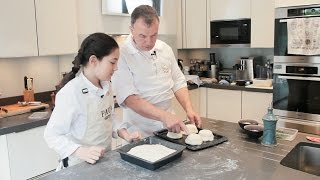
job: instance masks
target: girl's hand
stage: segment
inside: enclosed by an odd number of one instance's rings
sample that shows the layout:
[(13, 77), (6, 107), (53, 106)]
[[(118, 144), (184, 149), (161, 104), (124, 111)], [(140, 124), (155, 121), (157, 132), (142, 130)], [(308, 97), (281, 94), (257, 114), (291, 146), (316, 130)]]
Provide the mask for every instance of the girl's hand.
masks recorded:
[(105, 152), (105, 148), (100, 146), (92, 146), (88, 147), (82, 146), (78, 148), (73, 154), (80, 159), (81, 159), (91, 164), (95, 164), (100, 158), (104, 156)]

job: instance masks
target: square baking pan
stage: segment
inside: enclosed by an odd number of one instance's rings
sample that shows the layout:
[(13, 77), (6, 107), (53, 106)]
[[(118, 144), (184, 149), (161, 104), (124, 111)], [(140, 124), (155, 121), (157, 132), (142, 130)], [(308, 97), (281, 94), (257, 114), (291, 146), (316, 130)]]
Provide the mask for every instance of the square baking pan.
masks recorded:
[[(161, 129), (163, 130), (155, 131), (154, 133), (156, 136), (171, 142), (186, 146), (187, 149), (194, 151), (200, 150), (211, 147), (215, 146), (224, 142), (228, 141), (228, 138), (224, 136), (217, 134), (213, 132), (214, 138), (214, 140), (212, 141), (205, 141), (200, 145), (189, 145), (185, 143), (185, 138), (186, 140), (187, 135), (183, 135), (183, 137), (179, 139), (172, 139), (168, 137), (167, 136), (168, 130), (166, 129)], [(199, 131), (203, 129), (198, 128)]]
[[(173, 143), (162, 139), (155, 136), (151, 136), (134, 143), (128, 144), (115, 150), (119, 152), (122, 159), (129, 162), (150, 170), (155, 170), (166, 164), (171, 162), (180, 157), (181, 157), (183, 151), (186, 147), (182, 145)], [(140, 145), (144, 145), (145, 144), (159, 144), (167, 147), (168, 148), (176, 150), (175, 152), (154, 162), (151, 162), (147, 160), (128, 154), (128, 151), (133, 148)]]

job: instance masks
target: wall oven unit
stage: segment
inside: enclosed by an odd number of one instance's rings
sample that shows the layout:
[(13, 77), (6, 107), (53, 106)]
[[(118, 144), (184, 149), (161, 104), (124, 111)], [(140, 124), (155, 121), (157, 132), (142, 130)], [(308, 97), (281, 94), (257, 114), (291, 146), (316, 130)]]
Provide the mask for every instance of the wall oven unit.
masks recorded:
[(299, 7), (277, 8), (275, 11), (275, 18), (274, 45), (274, 56), (301, 56), (300, 60), (301, 59), (306, 55), (289, 54), (288, 51), (288, 28), (287, 21), (291, 19), (306, 18), (311, 18), (320, 17), (320, 4), (319, 7), (309, 6)]
[[(308, 6), (281, 8), (277, 8), (275, 12), (275, 26), (274, 49), (274, 62), (273, 71), (274, 79), (273, 86), (273, 102), (274, 114), (279, 117), (278, 125), (281, 126), (298, 129), (300, 131), (320, 135), (320, 54), (307, 55), (302, 53), (288, 53), (288, 46), (292, 47), (294, 44), (289, 44), (288, 32), (288, 25), (289, 19), (293, 19), (302, 18), (306, 19), (320, 16), (320, 5), (319, 7)], [(300, 33), (305, 33), (309, 29), (305, 29)], [(306, 40), (302, 38), (302, 43)]]
[(250, 47), (251, 33), (251, 20), (249, 19), (241, 19), (237, 20), (227, 20), (215, 21), (211, 21), (210, 26), (211, 46), (212, 48), (219, 47)]

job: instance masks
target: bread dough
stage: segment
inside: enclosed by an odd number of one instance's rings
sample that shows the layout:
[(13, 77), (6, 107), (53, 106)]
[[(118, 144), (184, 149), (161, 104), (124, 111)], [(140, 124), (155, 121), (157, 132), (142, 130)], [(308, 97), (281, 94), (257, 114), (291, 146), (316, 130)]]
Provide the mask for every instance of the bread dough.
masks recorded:
[(197, 134), (198, 132), (198, 131), (197, 127), (193, 124), (186, 124), (186, 126), (190, 134)]
[(142, 145), (141, 145), (134, 147), (127, 152), (129, 154), (140, 158), (151, 162), (155, 162), (177, 151), (175, 150), (159, 144), (144, 144)]
[(205, 129), (199, 131), (199, 135), (200, 135), (203, 141), (213, 141), (214, 137), (213, 133), (212, 132), (212, 131)]
[(203, 141), (200, 135), (198, 134), (190, 134), (190, 136), (189, 134), (185, 140), (185, 143), (191, 145), (200, 145), (204, 142)]
[(168, 137), (172, 139), (178, 139), (182, 138), (182, 133), (180, 132), (181, 133), (168, 132), (167, 134), (167, 138)]

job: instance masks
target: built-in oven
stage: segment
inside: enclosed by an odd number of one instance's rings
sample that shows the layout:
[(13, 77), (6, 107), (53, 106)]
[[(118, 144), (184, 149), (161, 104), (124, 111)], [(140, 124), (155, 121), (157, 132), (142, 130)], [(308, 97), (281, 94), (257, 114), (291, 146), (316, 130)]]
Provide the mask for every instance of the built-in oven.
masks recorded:
[[(277, 125), (297, 129), (302, 132), (312, 133), (320, 135), (320, 54), (317, 50), (320, 46), (318, 34), (313, 32), (320, 31), (319, 21), (320, 11), (320, 5), (316, 6), (306, 6), (296, 7), (276, 8), (275, 13), (275, 31), (274, 42), (273, 91), (273, 102), (274, 114), (280, 118)], [(297, 29), (292, 29), (292, 25), (296, 25)], [(292, 33), (296, 33), (294, 37)], [(311, 35), (310, 37), (306, 35)]]
[(304, 59), (302, 58), (306, 55), (292, 54), (288, 53), (288, 26), (287, 24), (288, 20), (292, 19), (305, 18), (313, 18), (320, 17), (320, 4), (317, 6), (309, 6), (295, 7), (277, 8), (275, 11), (275, 19), (274, 50), (274, 56), (303, 56), (299, 59)]
[(251, 20), (249, 19), (241, 19), (237, 20), (229, 20), (211, 21), (210, 26), (211, 46), (212, 48), (217, 47), (248, 47), (250, 46), (251, 34)]

